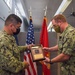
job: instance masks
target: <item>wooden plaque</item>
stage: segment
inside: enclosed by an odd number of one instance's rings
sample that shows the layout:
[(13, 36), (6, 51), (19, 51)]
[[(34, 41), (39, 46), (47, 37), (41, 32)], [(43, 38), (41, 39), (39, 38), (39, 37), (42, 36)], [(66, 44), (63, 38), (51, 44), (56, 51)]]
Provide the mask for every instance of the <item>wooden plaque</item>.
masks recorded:
[(45, 59), (43, 51), (41, 46), (33, 46), (35, 47), (31, 47), (31, 52), (33, 60), (33, 61), (37, 61), (44, 60)]

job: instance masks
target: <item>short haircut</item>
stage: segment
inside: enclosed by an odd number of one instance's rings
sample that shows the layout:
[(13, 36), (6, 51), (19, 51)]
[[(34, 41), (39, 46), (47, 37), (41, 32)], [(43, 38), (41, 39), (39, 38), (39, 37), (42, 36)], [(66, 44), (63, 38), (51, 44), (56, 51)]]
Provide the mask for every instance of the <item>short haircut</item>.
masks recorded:
[(61, 22), (66, 22), (66, 17), (64, 15), (60, 14), (56, 15), (52, 18), (53, 21), (53, 18), (56, 22), (63, 21)]
[(6, 19), (5, 21), (5, 25), (9, 25), (10, 23), (19, 24), (17, 23), (22, 23), (22, 21), (18, 16), (14, 14), (10, 14)]

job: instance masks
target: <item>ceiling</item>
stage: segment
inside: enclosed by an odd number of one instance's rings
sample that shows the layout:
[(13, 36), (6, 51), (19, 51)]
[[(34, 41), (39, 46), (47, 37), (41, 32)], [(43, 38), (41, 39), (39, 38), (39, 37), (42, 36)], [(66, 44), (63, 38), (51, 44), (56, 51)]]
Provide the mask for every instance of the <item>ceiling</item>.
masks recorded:
[[(29, 14), (30, 16), (29, 10), (31, 6), (32, 17), (33, 23), (35, 29), (40, 29), (42, 24), (45, 11), (44, 9), (45, 9), (47, 5), (47, 14), (46, 14), (48, 22), (47, 25), (48, 26), (52, 17), (53, 17), (60, 5), (63, 0), (21, 0), (24, 10), (24, 11), (26, 15), (27, 20), (29, 20)], [(72, 1), (65, 11), (61, 14), (63, 14), (67, 17), (67, 21), (74, 26), (75, 22), (75, 17), (74, 16), (70, 16), (71, 13), (75, 11), (75, 7), (74, 9), (75, 5), (75, 0), (72, 0)], [(70, 0), (68, 0), (68, 1), (69, 1)]]

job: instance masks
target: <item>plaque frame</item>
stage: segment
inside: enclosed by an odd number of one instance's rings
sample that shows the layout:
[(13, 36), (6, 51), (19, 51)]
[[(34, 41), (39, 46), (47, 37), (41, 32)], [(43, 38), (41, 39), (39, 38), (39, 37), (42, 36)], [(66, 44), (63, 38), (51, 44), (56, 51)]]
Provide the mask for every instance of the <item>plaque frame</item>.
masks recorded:
[(40, 61), (45, 59), (44, 53), (42, 49), (42, 46), (41, 45), (37, 45), (32, 47), (31, 48), (31, 53), (33, 61), (33, 62)]

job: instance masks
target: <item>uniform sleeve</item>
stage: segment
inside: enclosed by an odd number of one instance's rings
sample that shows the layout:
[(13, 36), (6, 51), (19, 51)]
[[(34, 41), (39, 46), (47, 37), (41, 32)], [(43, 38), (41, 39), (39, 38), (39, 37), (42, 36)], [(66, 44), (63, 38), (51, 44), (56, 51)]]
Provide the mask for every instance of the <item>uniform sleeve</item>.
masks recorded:
[[(22, 52), (24, 52), (27, 48), (27, 46), (18, 46), (16, 43), (16, 41), (13, 36), (12, 38), (14, 42), (13, 50), (14, 48), (15, 52), (19, 53)], [(12, 42), (11, 41), (11, 43), (12, 43)], [(10, 46), (10, 43), (9, 44)]]
[(66, 39), (63, 45), (63, 48), (62, 53), (70, 55), (74, 54), (73, 53), (74, 48), (75, 44), (75, 34), (71, 35), (67, 37), (69, 38), (64, 38)]
[[(0, 68), (1, 68), (10, 72), (16, 73), (22, 70), (25, 68), (26, 64), (24, 62), (22, 62), (17, 59), (17, 55), (18, 53), (16, 53), (16, 56), (15, 56), (14, 51), (15, 51), (15, 48), (12, 47), (11, 42), (9, 46), (9, 44), (7, 40), (4, 40), (4, 39), (0, 39)], [(18, 51), (17, 52), (18, 52)], [(16, 58), (15, 58), (16, 57)]]
[(15, 73), (16, 73), (22, 70), (22, 68), (23, 70), (26, 64), (20, 61), (19, 61), (13, 56), (12, 55), (9, 51), (2, 51), (4, 52), (0, 52), (0, 68), (4, 69), (5, 70)]
[(20, 52), (23, 52), (28, 49), (27, 48), (26, 46), (18, 46), (18, 48)]

